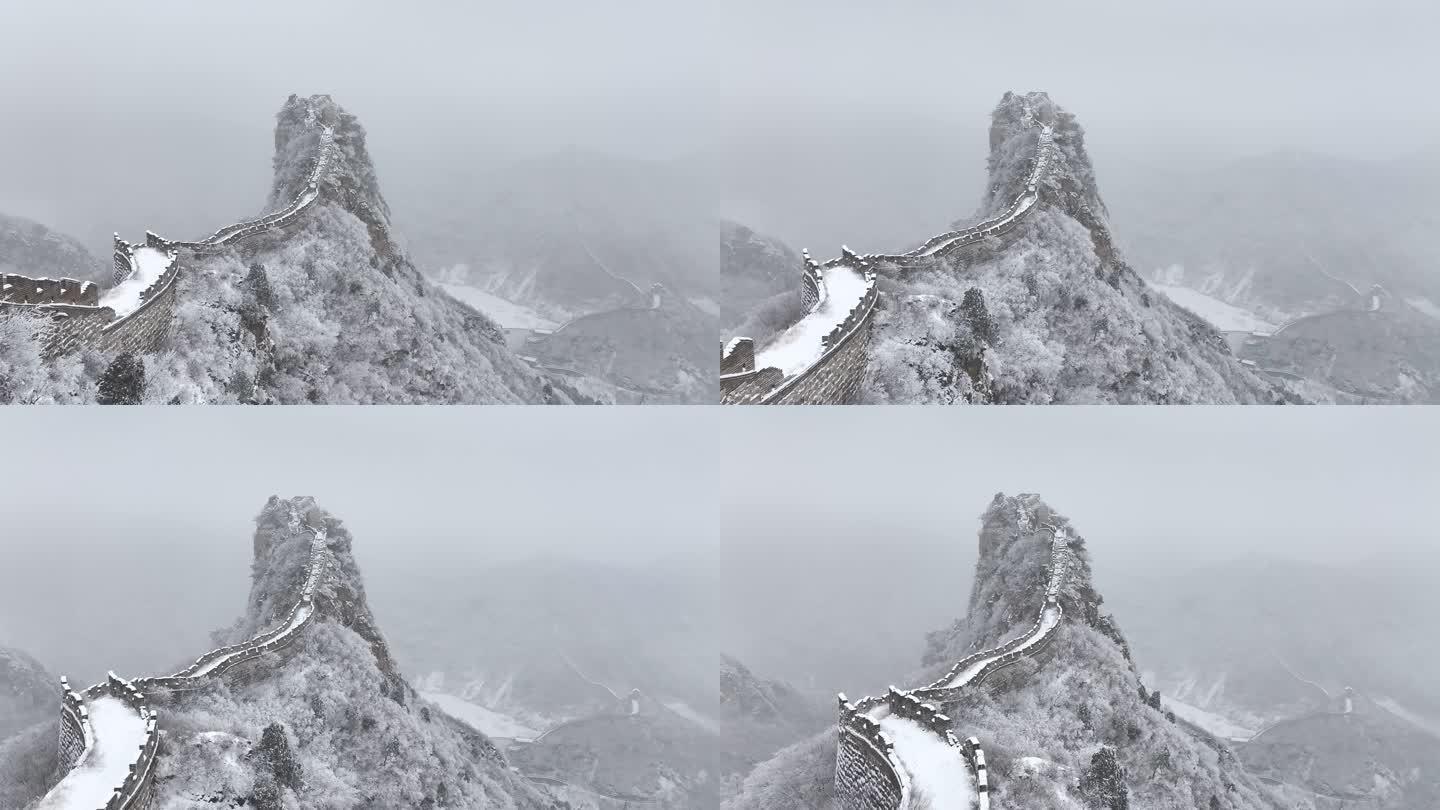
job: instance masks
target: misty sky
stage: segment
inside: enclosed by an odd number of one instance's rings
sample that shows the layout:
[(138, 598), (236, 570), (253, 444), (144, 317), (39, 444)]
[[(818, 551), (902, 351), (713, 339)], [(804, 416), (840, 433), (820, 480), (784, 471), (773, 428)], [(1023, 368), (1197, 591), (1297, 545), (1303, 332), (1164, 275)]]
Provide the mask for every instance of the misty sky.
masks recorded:
[[(1103, 178), (1136, 160), (1203, 163), (1218, 157), (1298, 149), (1391, 158), (1432, 150), (1440, 140), (1440, 121), (1430, 110), (1426, 77), (1440, 72), (1440, 53), (1429, 41), (1440, 14), (1427, 0), (1314, 0), (1222, 0), (1204, 4), (1106, 0), (1085, 3), (907, 0), (898, 3), (838, 6), (813, 0), (740, 0), (720, 6), (640, 0), (617, 4), (504, 2), (393, 4), (370, 0), (256, 1), (243, 10), (171, 0), (134, 0), (121, 4), (21, 4), (7, 10), (0, 90), (0, 211), (35, 219), (74, 235), (103, 255), (113, 230), (137, 240), (148, 227), (183, 239), (257, 212), (270, 185), (273, 117), (288, 94), (330, 93), (365, 124), (383, 183), (396, 190), (570, 149), (663, 160), (698, 155), (734, 183), (717, 203), (726, 214), (830, 256), (844, 238), (871, 250), (903, 247), (972, 210), (981, 190), (986, 117), (1005, 90), (1043, 90), (1081, 117)], [(825, 180), (860, 173), (855, 195), (879, 207), (849, 217), (843, 188)], [(880, 179), (864, 178), (862, 162), (884, 165)]]
[[(976, 554), (978, 518), (995, 493), (1035, 492), (1072, 521), (1091, 551), (1097, 586), (1166, 566), (1197, 564), (1258, 555), (1342, 565), (1377, 557), (1440, 562), (1433, 506), (1440, 470), (1428, 448), (1440, 446), (1440, 422), (1428, 408), (1017, 408), (786, 409), (727, 413), (732, 439), (722, 453), (721, 593), (728, 612), (722, 645), (759, 670), (795, 679), (848, 672), (852, 689), (884, 687), (870, 678), (897, 678), (919, 662), (923, 635), (965, 615)], [(870, 638), (864, 648), (842, 641), (849, 628)]]
[(353, 532), (355, 557), (373, 590), (400, 590), (405, 583), (388, 583), (420, 562), (441, 569), (481, 568), (506, 560), (539, 555), (631, 566), (678, 563), (713, 567), (715, 465), (710, 431), (695, 429), (690, 409), (581, 409), (563, 416), (547, 408), (376, 408), (13, 409), (5, 414), (6, 438), (0, 470), (0, 512), (6, 520), (0, 544), (0, 643), (24, 648), (58, 672), (88, 665), (140, 673), (207, 647), (208, 633), (240, 616), (249, 587), (254, 519), (270, 495), (312, 495)]

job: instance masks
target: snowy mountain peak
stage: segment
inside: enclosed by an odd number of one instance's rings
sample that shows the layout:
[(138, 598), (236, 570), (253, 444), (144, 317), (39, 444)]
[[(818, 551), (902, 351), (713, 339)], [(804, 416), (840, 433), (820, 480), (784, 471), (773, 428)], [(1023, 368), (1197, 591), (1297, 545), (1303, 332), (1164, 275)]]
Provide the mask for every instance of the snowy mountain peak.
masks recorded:
[(291, 95), (277, 115), (274, 164), (275, 174), (271, 202), (277, 208), (304, 191), (319, 153), (317, 142), (328, 133), (334, 142), (332, 161), (318, 181), (321, 199), (335, 202), (365, 222), (367, 226), (385, 231), (390, 228), (390, 209), (381, 192), (374, 164), (368, 151), (365, 130), (356, 116), (348, 112), (328, 95), (314, 95), (307, 97)]

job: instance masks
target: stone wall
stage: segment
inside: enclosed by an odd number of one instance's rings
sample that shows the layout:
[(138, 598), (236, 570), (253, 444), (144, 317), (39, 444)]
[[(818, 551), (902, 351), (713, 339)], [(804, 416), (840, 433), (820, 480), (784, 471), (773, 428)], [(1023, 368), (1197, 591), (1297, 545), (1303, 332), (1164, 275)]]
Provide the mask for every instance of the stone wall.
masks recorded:
[(990, 805), (989, 796), (988, 772), (984, 752), (977, 737), (969, 737), (962, 743), (962, 752), (975, 778), (977, 801), (977, 810), (989, 810)]
[(838, 336), (834, 333), (827, 337), (827, 350), (820, 360), (800, 374), (789, 380), (765, 400), (766, 404), (795, 404), (826, 405), (849, 404), (856, 398), (868, 367), (868, 347), (871, 335), (876, 298), (874, 288), (866, 294), (857, 313), (846, 319), (852, 328)]
[(84, 306), (94, 306), (98, 303), (99, 289), (94, 283), (70, 278), (31, 278), (14, 274), (0, 274), (0, 302), (31, 305), (63, 303)]
[(819, 304), (823, 297), (824, 282), (820, 267), (810, 256), (807, 250), (802, 250), (803, 262), (801, 292), (802, 305), (806, 313), (812, 312)]
[(59, 766), (62, 771), (67, 771), (79, 762), (90, 743), (91, 733), (88, 712), (80, 696), (71, 689), (67, 679), (61, 676), (62, 697), (59, 733)]
[(836, 759), (836, 795), (841, 806), (850, 810), (898, 810), (908, 802), (908, 785), (903, 776), (903, 772), (892, 759), (893, 742), (870, 721), (874, 729), (847, 724), (840, 727)]
[[(305, 582), (297, 601), (282, 619), (267, 630), (244, 642), (210, 651), (176, 675), (142, 678), (127, 682), (111, 672), (103, 683), (90, 687), (78, 695), (70, 690), (67, 681), (62, 677), (62, 708), (59, 763), (61, 771), (67, 772), (78, 763), (87, 745), (88, 721), (84, 701), (107, 695), (118, 697), (146, 719), (146, 738), (126, 778), (102, 810), (150, 810), (154, 792), (155, 761), (160, 751), (160, 739), (157, 713), (148, 705), (145, 690), (156, 688), (172, 691), (185, 691), (209, 686), (220, 676), (244, 664), (288, 648), (297, 641), (314, 617), (314, 595), (323, 575), (328, 553), (325, 531), (309, 529), (315, 533), (311, 543)], [(222, 662), (200, 675), (198, 671), (218, 661)], [(296, 621), (301, 610), (307, 613)]]
[[(873, 272), (867, 272), (868, 287), (862, 298), (841, 323), (822, 339), (822, 355), (814, 364), (787, 380), (778, 368), (754, 369), (753, 342), (746, 338), (731, 340), (731, 356), (741, 351), (741, 343), (746, 344), (751, 370), (744, 371), (743, 356), (730, 364), (736, 371), (721, 378), (722, 404), (847, 404), (853, 401), (858, 393), (868, 365), (868, 349), (875, 308), (878, 302), (878, 289)], [(722, 376), (726, 366), (727, 355), (722, 355)]]
[[(887, 738), (880, 731), (879, 723), (864, 714), (883, 705), (888, 713), (911, 720), (945, 740), (968, 765), (975, 779), (978, 810), (989, 810), (989, 785), (983, 750), (974, 736), (960, 743), (951, 729), (951, 719), (929, 701), (940, 703), (959, 698), (961, 690), (969, 690), (990, 675), (1025, 658), (1037, 656), (1048, 647), (1064, 615), (1058, 596), (1061, 582), (1067, 571), (1068, 533), (1048, 523), (1042, 527), (1051, 532), (1051, 561), (1041, 613), (1033, 626), (1005, 644), (966, 656), (940, 679), (924, 688), (904, 692), (892, 686), (883, 697), (868, 697), (852, 705), (843, 694), (839, 695), (839, 736), (836, 769), (836, 793), (841, 805), (854, 810), (905, 810), (909, 787), (902, 788), (898, 797), (885, 794), (886, 770), (903, 786), (904, 771), (893, 759)], [(987, 657), (991, 660), (961, 687), (945, 687), (954, 677)], [(1051, 631), (1041, 634), (1047, 610), (1061, 611)], [(1021, 512), (1016, 519), (1022, 531), (1028, 531), (1033, 522), (1028, 512)], [(874, 750), (867, 762), (864, 743)]]
[[(0, 312), (9, 309), (28, 311), (47, 320), (39, 335), (42, 356), (46, 361), (84, 348), (113, 353), (128, 352), (149, 353), (157, 350), (170, 330), (175, 309), (176, 282), (183, 265), (176, 259), (165, 273), (141, 294), (142, 306), (118, 321), (114, 309), (98, 306), (99, 290), (94, 284), (70, 279), (37, 279), (7, 274), (0, 277)], [(212, 252), (258, 233), (283, 230), (294, 224), (319, 197), (319, 183), (333, 161), (335, 149), (333, 128), (322, 126), (315, 162), (305, 188), (284, 208), (261, 217), (227, 226), (199, 242), (175, 242), (148, 231), (144, 246), (171, 253), (186, 249), (194, 253)], [(134, 253), (138, 247), (114, 235), (113, 280), (117, 285), (135, 273)]]

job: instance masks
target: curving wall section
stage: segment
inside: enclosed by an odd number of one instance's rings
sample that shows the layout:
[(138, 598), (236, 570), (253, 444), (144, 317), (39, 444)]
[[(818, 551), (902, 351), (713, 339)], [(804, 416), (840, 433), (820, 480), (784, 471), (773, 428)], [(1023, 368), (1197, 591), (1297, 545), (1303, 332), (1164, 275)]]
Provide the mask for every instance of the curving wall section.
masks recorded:
[(778, 367), (771, 365), (759, 368), (753, 341), (748, 338), (734, 338), (722, 351), (720, 376), (722, 404), (841, 404), (853, 401), (863, 380), (867, 361), (866, 354), (879, 293), (875, 272), (863, 270), (863, 291), (856, 303), (843, 313), (826, 313), (821, 305), (828, 299), (819, 298), (815, 309), (793, 328), (821, 334), (812, 352), (816, 358), (797, 373), (788, 376)]
[[(905, 768), (905, 751), (897, 751), (892, 737), (881, 730), (881, 724), (893, 716), (911, 721), (933, 736), (933, 742), (955, 749), (957, 762), (963, 761), (969, 770), (975, 808), (990, 810), (989, 785), (983, 750), (975, 736), (961, 742), (953, 735), (951, 718), (941, 712), (937, 704), (952, 702), (995, 672), (1045, 650), (1064, 616), (1058, 597), (1069, 570), (1069, 537), (1064, 529), (1047, 523), (1040, 527), (1051, 534), (1051, 560), (1040, 615), (1032, 626), (1009, 642), (962, 658), (940, 679), (925, 687), (901, 691), (892, 686), (884, 696), (866, 697), (852, 705), (843, 693), (839, 697), (838, 745), (836, 767), (836, 797), (848, 810), (909, 810), (912, 787)], [(1023, 513), (1020, 525), (1023, 531), (1031, 525), (1030, 516)]]
[[(129, 682), (110, 672), (106, 681), (77, 694), (70, 689), (67, 678), (61, 677), (60, 769), (67, 774), (32, 810), (150, 810), (155, 769), (161, 746), (157, 712), (146, 704), (145, 690), (157, 688), (173, 692), (204, 688), (233, 667), (288, 647), (295, 642), (314, 617), (314, 593), (323, 576), (328, 555), (326, 530), (312, 528), (292, 512), (292, 525), (312, 531), (306, 577), (298, 599), (280, 622), (246, 641), (207, 652), (189, 666), (174, 675), (139, 678)], [(104, 782), (104, 778), (118, 770), (111, 757), (91, 757), (110, 732), (95, 727), (88, 706), (104, 698), (115, 698), (135, 713), (138, 722), (143, 724), (143, 740), (124, 764), (128, 769), (113, 782)], [(123, 728), (114, 735), (124, 737)], [(96, 795), (104, 792), (97, 804)]]
[(174, 242), (147, 231), (145, 245), (132, 245), (115, 234), (113, 258), (115, 288), (149, 278), (137, 257), (138, 250), (154, 250), (169, 256), (166, 268), (138, 292), (137, 306), (116, 310), (94, 284), (70, 279), (46, 279), (7, 274), (0, 277), (0, 311), (7, 309), (33, 313), (46, 319), (41, 335), (41, 356), (48, 360), (85, 348), (110, 353), (155, 351), (168, 333), (175, 309), (175, 282), (185, 266), (178, 258), (181, 250), (197, 254), (214, 252), (258, 233), (282, 230), (296, 221), (319, 198), (319, 184), (333, 163), (335, 149), (333, 128), (321, 122), (313, 106), (307, 111), (307, 123), (321, 128), (316, 157), (305, 188), (284, 208), (258, 218), (230, 225), (197, 242)]
[[(865, 297), (835, 329), (827, 338), (822, 349), (805, 368), (788, 372), (757, 360), (753, 340), (745, 337), (735, 338), (721, 350), (721, 404), (846, 404), (854, 400), (868, 365), (867, 352), (871, 321), (878, 293), (872, 281), (880, 268), (893, 273), (927, 265), (937, 257), (944, 257), (1012, 230), (1040, 202), (1041, 186), (1053, 162), (1053, 127), (1037, 120), (1032, 110), (1025, 110), (1026, 124), (1040, 128), (1030, 169), (1021, 190), (1000, 214), (964, 229), (938, 234), (913, 250), (900, 254), (857, 254), (842, 246), (842, 255), (819, 265), (803, 250), (801, 298), (805, 313), (801, 320), (772, 341), (770, 347), (815, 329), (814, 319), (827, 317), (821, 310), (828, 294), (826, 272), (831, 269), (861, 273), (870, 283)], [(732, 349), (742, 347), (745, 353), (732, 356)]]

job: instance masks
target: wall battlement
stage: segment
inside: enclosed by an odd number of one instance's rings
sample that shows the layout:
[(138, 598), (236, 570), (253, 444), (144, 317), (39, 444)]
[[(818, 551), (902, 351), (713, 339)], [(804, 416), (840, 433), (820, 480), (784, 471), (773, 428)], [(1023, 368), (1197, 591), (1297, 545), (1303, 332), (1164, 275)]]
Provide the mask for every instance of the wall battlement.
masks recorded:
[[(843, 693), (838, 696), (839, 709), (836, 795), (841, 805), (849, 810), (909, 810), (909, 790), (889, 789), (890, 785), (904, 782), (905, 770), (898, 762), (892, 746), (886, 749), (878, 718), (895, 715), (912, 721), (958, 750), (970, 769), (975, 785), (977, 810), (989, 810), (989, 787), (984, 754), (975, 736), (960, 742), (952, 731), (952, 719), (936, 706), (957, 698), (963, 690), (971, 690), (990, 674), (1045, 650), (1064, 616), (1058, 594), (1068, 571), (1068, 532), (1047, 522), (1040, 527), (1051, 533), (1051, 559), (1039, 618), (1029, 629), (1002, 645), (967, 656), (950, 668), (945, 676), (926, 687), (904, 691), (891, 686), (883, 696), (864, 698), (852, 704)], [(1017, 518), (1021, 531), (1028, 531), (1033, 524), (1033, 516), (1023, 511)]]
[(147, 704), (146, 690), (161, 689), (170, 692), (183, 692), (207, 687), (238, 665), (269, 655), (292, 645), (313, 620), (315, 591), (323, 578), (329, 556), (326, 530), (312, 528), (292, 512), (292, 523), (313, 532), (305, 580), (296, 602), (280, 621), (246, 641), (209, 651), (176, 675), (139, 678), (129, 682), (110, 672), (106, 680), (79, 693), (72, 692), (66, 678), (62, 679), (59, 769), (67, 773), (80, 764), (95, 739), (85, 703), (103, 696), (116, 697), (137, 712), (146, 725), (145, 738), (127, 775), (101, 810), (149, 810), (152, 801), (155, 764), (160, 748), (158, 712)]
[[(726, 354), (722, 353), (721, 404), (848, 404), (858, 393), (869, 363), (868, 350), (871, 319), (879, 292), (872, 284), (860, 306), (824, 339), (825, 353), (807, 368), (787, 380), (779, 369), (753, 369), (727, 371)], [(1042, 201), (1043, 185), (1053, 163), (1053, 125), (1037, 117), (1028, 106), (1022, 115), (1026, 125), (1038, 129), (1035, 150), (1025, 179), (1015, 196), (999, 214), (974, 225), (934, 236), (917, 248), (902, 254), (858, 254), (843, 246), (840, 256), (820, 264), (814, 261), (807, 250), (802, 250), (801, 299), (806, 317), (825, 301), (824, 268), (847, 267), (863, 273), (868, 280), (877, 274), (900, 275), (913, 268), (929, 266), (937, 259), (951, 257), (963, 250), (1013, 230)], [(829, 350), (844, 345), (846, 351), (834, 352)]]
[(8, 274), (0, 277), (0, 313), (8, 309), (33, 313), (47, 319), (39, 334), (42, 357), (49, 360), (86, 348), (109, 353), (131, 352), (146, 353), (155, 351), (169, 332), (175, 309), (175, 283), (186, 265), (176, 259), (181, 250), (198, 255), (217, 252), (248, 237), (265, 232), (282, 231), (297, 221), (320, 196), (319, 184), (334, 161), (334, 129), (321, 123), (311, 108), (306, 121), (321, 127), (315, 162), (304, 189), (284, 208), (258, 218), (230, 225), (197, 242), (171, 241), (147, 230), (145, 245), (134, 245), (114, 234), (113, 281), (116, 286), (135, 276), (139, 269), (134, 253), (143, 246), (171, 255), (172, 262), (163, 274), (140, 293), (141, 306), (119, 318), (113, 308), (100, 305), (100, 289), (92, 283), (68, 279), (47, 279)]

